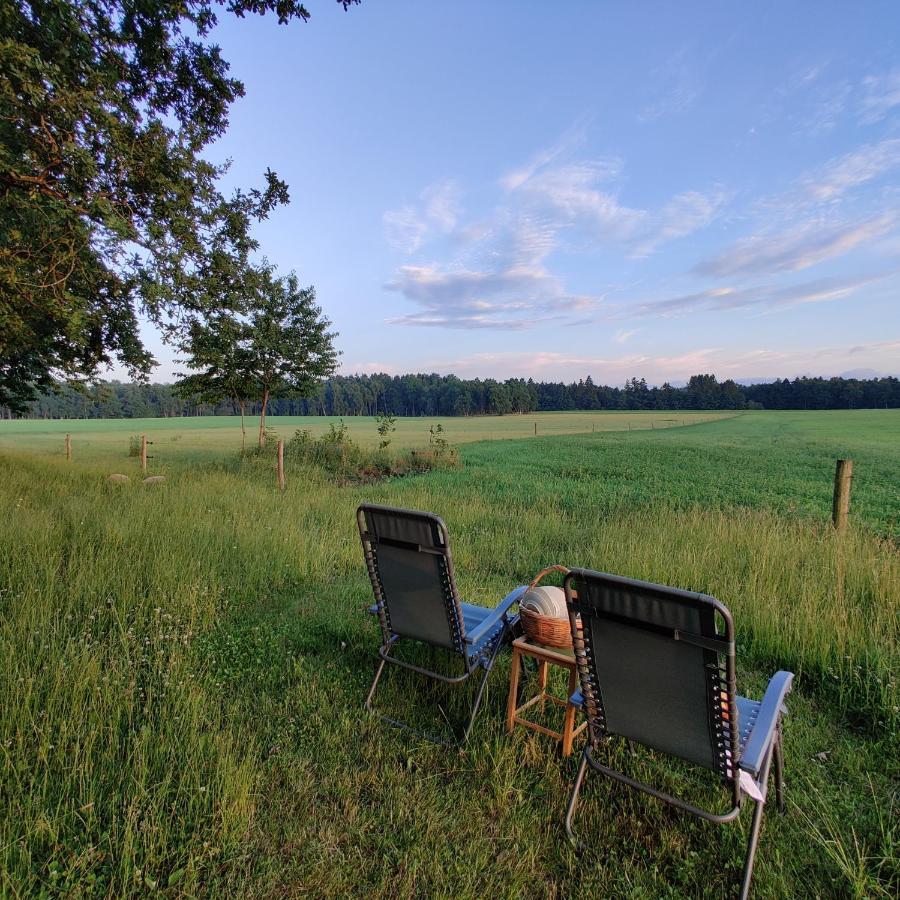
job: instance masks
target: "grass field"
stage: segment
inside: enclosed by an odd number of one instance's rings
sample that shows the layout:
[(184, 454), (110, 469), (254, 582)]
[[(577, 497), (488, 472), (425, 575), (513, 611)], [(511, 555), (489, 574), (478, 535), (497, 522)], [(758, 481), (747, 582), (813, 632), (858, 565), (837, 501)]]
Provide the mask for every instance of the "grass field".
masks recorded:
[[(754, 896), (895, 896), (899, 887), (897, 804), (898, 494), (900, 490), (900, 414), (891, 410), (840, 413), (758, 413), (692, 426), (545, 437), (521, 439), (465, 445), (460, 468), (361, 487), (337, 487), (314, 469), (289, 468), (286, 495), (276, 494), (270, 459), (238, 459), (239, 433), (201, 421), (0, 423), (0, 788), (0, 893), (12, 896), (296, 896), (534, 896), (721, 897), (733, 892), (750, 816), (727, 828), (697, 822), (598, 779), (588, 784), (579, 820), (591, 851), (580, 860), (564, 841), (561, 818), (577, 759), (560, 760), (545, 737), (502, 729), (508, 662), (498, 664), (468, 751), (456, 755), (384, 726), (361, 711), (377, 644), (377, 627), (363, 611), (371, 600), (352, 513), (362, 499), (433, 509), (450, 525), (461, 590), (470, 602), (489, 604), (551, 562), (588, 566), (711, 592), (731, 607), (738, 625), (740, 690), (757, 698), (775, 667), (798, 673), (786, 728), (788, 814), (766, 816), (757, 865)], [(449, 719), (460, 716), (466, 693), (427, 688), (398, 672), (379, 696), (381, 706), (424, 719), (438, 704)], [(155, 437), (153, 465), (171, 477), (163, 486), (107, 485), (105, 474), (137, 469), (127, 454), (127, 437), (144, 429)], [(851, 530), (840, 537), (828, 525), (834, 458), (851, 455), (856, 465)], [(667, 788), (702, 796), (706, 788), (649, 756), (632, 760), (616, 748), (619, 763)], [(503, 420), (442, 420), (448, 430), (473, 424), (485, 438), (507, 427)], [(64, 462), (60, 437), (67, 430), (75, 437), (75, 462)], [(272, 420), (285, 436), (298, 425)]]
[[(91, 459), (119, 457), (127, 450), (129, 435), (144, 433), (154, 442), (159, 465), (177, 461), (186, 462), (189, 455), (195, 459), (212, 459), (241, 446), (240, 418), (228, 416), (194, 418), (99, 420), (26, 420), (0, 421), (0, 450), (22, 447), (53, 454), (63, 452), (64, 433), (72, 433), (75, 450)], [(446, 418), (397, 418), (391, 445), (400, 448), (428, 445), (430, 427), (441, 423), (447, 439), (456, 444), (533, 436), (536, 422), (539, 436), (616, 431), (663, 429), (701, 423), (736, 414), (719, 412), (685, 411), (676, 413), (660, 412), (572, 412), (482, 417)], [(362, 445), (375, 446), (380, 440), (375, 417), (269, 417), (266, 425), (287, 441), (297, 429), (308, 429), (315, 437), (325, 433), (331, 425), (345, 423), (352, 438)], [(246, 418), (248, 446), (254, 446), (259, 419)]]

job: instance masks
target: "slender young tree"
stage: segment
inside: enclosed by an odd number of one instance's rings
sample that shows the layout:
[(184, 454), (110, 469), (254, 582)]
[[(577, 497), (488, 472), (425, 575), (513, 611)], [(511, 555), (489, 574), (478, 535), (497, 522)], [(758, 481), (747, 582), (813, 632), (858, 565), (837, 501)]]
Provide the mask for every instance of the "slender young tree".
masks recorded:
[(247, 345), (250, 371), (255, 378), (261, 402), (258, 441), (260, 449), (265, 445), (265, 421), (268, 403), (271, 397), (294, 391), (305, 397), (311, 395), (320, 381), (332, 374), (336, 369), (338, 354), (333, 345), (336, 334), (328, 330), (331, 324), (316, 303), (315, 289), (311, 286), (301, 289), (295, 273), (278, 278), (271, 267), (265, 266), (257, 271), (257, 281), (252, 306), (248, 311), (248, 337)]

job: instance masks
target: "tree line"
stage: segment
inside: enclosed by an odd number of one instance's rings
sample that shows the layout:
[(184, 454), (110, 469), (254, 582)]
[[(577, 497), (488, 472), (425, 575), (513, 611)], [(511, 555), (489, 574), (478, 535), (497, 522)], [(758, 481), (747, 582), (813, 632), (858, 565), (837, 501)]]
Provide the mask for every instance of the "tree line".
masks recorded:
[[(425, 374), (389, 375), (334, 375), (299, 392), (287, 390), (267, 400), (269, 415), (331, 415), (462, 416), (573, 410), (806, 409), (900, 408), (900, 380), (894, 377), (866, 379), (806, 377), (745, 385), (729, 380), (719, 382), (713, 374), (693, 375), (685, 386), (649, 386), (645, 379), (630, 379), (622, 388), (595, 384), (590, 377), (570, 383), (527, 380), (461, 379), (452, 375)], [(240, 412), (233, 401), (205, 402), (202, 395), (185, 393), (184, 385), (125, 383), (112, 381), (81, 390), (60, 384), (33, 400), (19, 415), (26, 418), (127, 418), (229, 415)], [(258, 417), (263, 406), (260, 398), (246, 402), (245, 413)], [(16, 414), (7, 408), (1, 412), (9, 419)]]

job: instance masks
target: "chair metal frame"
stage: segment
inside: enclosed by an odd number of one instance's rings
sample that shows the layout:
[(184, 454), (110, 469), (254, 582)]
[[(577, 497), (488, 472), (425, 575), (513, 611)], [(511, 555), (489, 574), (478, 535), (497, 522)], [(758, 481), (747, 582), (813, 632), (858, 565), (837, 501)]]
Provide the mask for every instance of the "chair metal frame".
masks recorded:
[[(500, 649), (508, 640), (518, 622), (518, 614), (510, 614), (510, 608), (528, 588), (520, 586), (510, 593), (471, 630), (467, 630), (464, 612), (471, 607), (459, 600), (447, 527), (441, 518), (431, 513), (363, 503), (357, 510), (357, 522), (367, 568), (376, 602), (369, 610), (378, 616), (383, 642), (379, 649), (379, 662), (364, 704), (366, 710), (373, 711), (373, 699), (385, 667), (389, 663), (446, 684), (459, 684), (467, 680), (479, 669), (485, 669), (460, 739), (452, 743), (383, 714), (377, 713), (382, 720), (396, 727), (410, 731), (433, 742), (447, 746), (464, 746), (468, 740), (483, 698), (488, 679)], [(381, 538), (371, 532), (366, 521), (367, 512), (416, 520), (421, 523), (428, 523), (438, 537), (435, 547), (406, 545), (401, 548), (436, 556), (439, 566), (441, 594), (453, 645), (444, 648), (449, 654), (462, 656), (463, 672), (459, 675), (447, 675), (393, 656), (390, 652), (402, 638), (420, 641), (430, 646), (437, 646), (422, 638), (394, 633), (391, 626), (390, 603), (379, 571), (377, 546), (381, 543), (401, 547), (405, 542)]]
[[(573, 569), (563, 581), (582, 689), (571, 698), (587, 714), (589, 739), (584, 747), (563, 822), (569, 839), (583, 851), (573, 832), (573, 821), (579, 795), (588, 769), (654, 797), (678, 809), (716, 824), (726, 824), (738, 818), (745, 796), (741, 786), (741, 772), (749, 774), (762, 798), (755, 803), (741, 880), (740, 899), (748, 898), (770, 773), (773, 763), (777, 806), (784, 813), (783, 782), (783, 754), (781, 716), (784, 712), (784, 698), (791, 688), (792, 672), (778, 672), (772, 679), (760, 704), (738, 698), (736, 690), (734, 621), (727, 607), (713, 597), (583, 569)], [(667, 634), (672, 640), (689, 642), (715, 655), (715, 665), (708, 665), (709, 728), (713, 742), (718, 748), (715, 768), (731, 796), (729, 809), (719, 812), (699, 807), (600, 763), (593, 754), (615, 734), (608, 730), (603, 705), (603, 689), (594, 666), (591, 629), (585, 627), (585, 617), (592, 616)], [(676, 601), (686, 601), (711, 608), (724, 624), (724, 634), (708, 635), (686, 633), (602, 611), (580, 601), (575, 585), (590, 578), (638, 592), (645, 588)], [(751, 712), (747, 724), (739, 721), (739, 704)]]

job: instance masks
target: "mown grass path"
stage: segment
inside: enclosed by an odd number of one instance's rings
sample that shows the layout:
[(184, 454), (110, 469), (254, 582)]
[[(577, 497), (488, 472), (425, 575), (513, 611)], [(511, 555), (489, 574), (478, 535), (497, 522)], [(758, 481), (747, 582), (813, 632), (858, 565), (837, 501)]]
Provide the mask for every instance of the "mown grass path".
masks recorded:
[[(785, 730), (789, 815), (770, 814), (763, 828), (754, 896), (893, 896), (898, 887), (896, 662), (900, 556), (891, 540), (890, 495), (898, 495), (896, 413), (846, 413), (856, 423), (848, 438), (846, 421), (795, 414), (757, 414), (673, 431), (481, 443), (464, 449), (462, 469), (361, 487), (335, 487), (314, 470), (289, 468), (287, 493), (277, 495), (270, 460), (237, 461), (232, 449), (216, 463), (172, 452), (163, 486), (107, 485), (110, 463), (14, 451), (0, 455), (0, 848), (0, 894), (15, 896), (346, 896), (726, 896), (733, 888), (749, 821), (727, 828), (700, 823), (599, 780), (589, 786), (580, 820), (592, 850), (581, 860), (566, 845), (560, 823), (576, 760), (561, 762), (541, 735), (502, 731), (508, 661), (500, 662), (468, 752), (453, 755), (379, 724), (361, 711), (378, 641), (353, 514), (362, 499), (433, 509), (449, 522), (462, 592), (470, 602), (489, 603), (551, 562), (585, 565), (709, 591), (731, 606), (738, 626), (740, 689), (754, 697), (779, 665), (799, 673)], [(388, 682), (378, 701), (413, 716), (459, 716), (463, 696), (427, 688), (402, 674)], [(852, 528), (841, 538), (827, 525), (833, 457), (847, 453), (858, 462)], [(637, 775), (698, 798), (707, 790), (677, 768), (619, 756)]]

